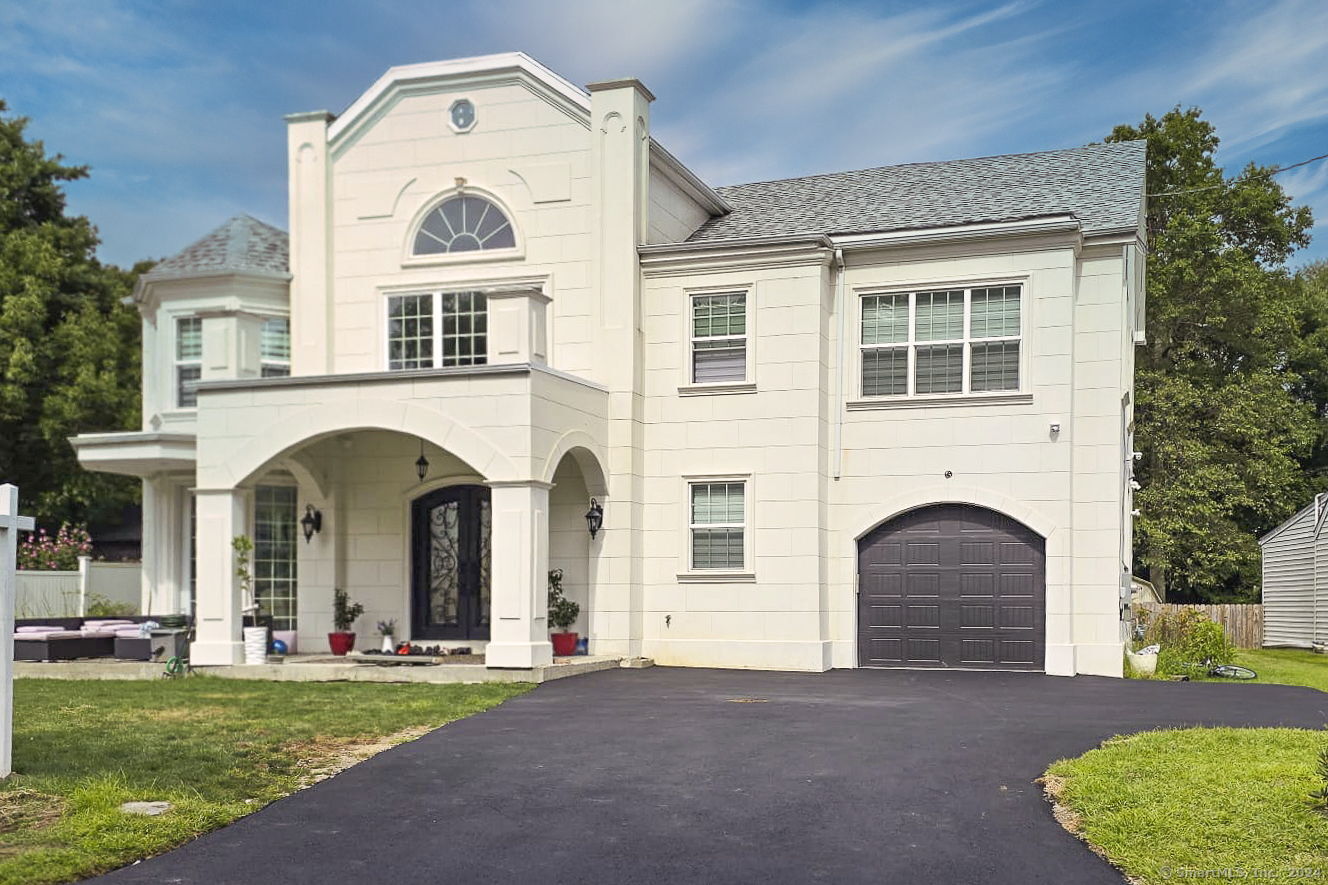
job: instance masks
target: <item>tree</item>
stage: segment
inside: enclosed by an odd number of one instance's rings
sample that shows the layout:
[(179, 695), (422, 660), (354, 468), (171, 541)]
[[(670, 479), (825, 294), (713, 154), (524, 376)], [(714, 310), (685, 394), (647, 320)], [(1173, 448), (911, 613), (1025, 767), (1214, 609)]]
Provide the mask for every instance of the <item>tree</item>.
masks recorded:
[(126, 429), (136, 426), (139, 413), (139, 320), (134, 310), (122, 304), (142, 266), (128, 271), (99, 263), (95, 257), (96, 231), (84, 216), (66, 216), (63, 183), (86, 177), (87, 167), (65, 165), (60, 155), (48, 156), (42, 143), (25, 139), (26, 118), (6, 116), (7, 105), (0, 100), (0, 479), (18, 482), (40, 521), (49, 524), (116, 519), (123, 506), (137, 500), (138, 484), (130, 478), (82, 471), (66, 438), (83, 431)]
[(1143, 458), (1135, 473), (1144, 487), (1136, 494), (1135, 555), (1149, 577), (1175, 600), (1229, 601), (1257, 599), (1260, 561), (1256, 538), (1304, 505), (1316, 487), (1308, 466), (1323, 444), (1322, 395), (1328, 391), (1328, 371), (1312, 366), (1307, 344), (1316, 316), (1328, 316), (1307, 302), (1304, 287), (1284, 266), (1293, 251), (1308, 244), (1311, 218), (1308, 208), (1293, 206), (1269, 168), (1250, 165), (1238, 176), (1227, 176), (1213, 159), (1220, 139), (1198, 109), (1174, 109), (1157, 119), (1149, 114), (1139, 126), (1117, 126), (1107, 141), (1146, 139), (1149, 254), (1147, 286), (1147, 345), (1137, 351), (1135, 439)]

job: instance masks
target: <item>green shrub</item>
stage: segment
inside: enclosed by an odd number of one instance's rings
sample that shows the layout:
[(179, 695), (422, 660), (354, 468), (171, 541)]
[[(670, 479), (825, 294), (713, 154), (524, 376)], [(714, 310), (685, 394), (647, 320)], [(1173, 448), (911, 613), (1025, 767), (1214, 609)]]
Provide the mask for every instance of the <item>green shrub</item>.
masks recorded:
[(1324, 746), (1319, 753), (1316, 765), (1316, 778), (1321, 782), (1321, 786), (1310, 794), (1314, 806), (1322, 810), (1328, 811), (1328, 746)]
[(116, 618), (137, 615), (137, 606), (131, 603), (123, 602), (115, 602), (99, 594), (91, 593), (88, 597), (85, 613), (85, 617), (100, 618)]
[(1222, 626), (1211, 621), (1201, 612), (1191, 609), (1183, 609), (1174, 613), (1159, 613), (1148, 618), (1145, 628), (1143, 645), (1155, 643), (1161, 646), (1157, 663), (1157, 672), (1161, 675), (1187, 675), (1193, 677), (1207, 676), (1208, 669), (1203, 663), (1208, 660), (1212, 665), (1229, 664), (1234, 661), (1235, 649), (1228, 639)]

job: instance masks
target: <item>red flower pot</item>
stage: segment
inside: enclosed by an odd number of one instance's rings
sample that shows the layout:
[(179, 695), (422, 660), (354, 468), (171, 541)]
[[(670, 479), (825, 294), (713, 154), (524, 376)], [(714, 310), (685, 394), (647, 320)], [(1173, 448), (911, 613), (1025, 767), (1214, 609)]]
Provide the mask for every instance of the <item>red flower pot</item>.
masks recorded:
[(571, 656), (575, 654), (578, 638), (578, 634), (574, 632), (565, 632), (563, 633), (554, 633), (550, 635), (553, 648), (553, 655), (562, 657)]
[(328, 634), (328, 639), (331, 652), (333, 655), (344, 656), (353, 649), (356, 637), (355, 632), (333, 632)]

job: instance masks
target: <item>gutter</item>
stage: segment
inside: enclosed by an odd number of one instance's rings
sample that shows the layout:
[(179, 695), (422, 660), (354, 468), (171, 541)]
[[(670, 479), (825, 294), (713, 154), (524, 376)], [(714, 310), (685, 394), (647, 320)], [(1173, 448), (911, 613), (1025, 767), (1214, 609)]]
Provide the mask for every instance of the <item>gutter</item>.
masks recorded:
[(833, 427), (833, 453), (832, 476), (835, 481), (840, 480), (842, 473), (842, 436), (846, 410), (844, 389), (845, 383), (845, 364), (847, 348), (845, 339), (846, 331), (846, 310), (844, 290), (845, 286), (844, 282), (845, 272), (843, 250), (837, 247), (834, 251), (833, 265), (836, 270), (835, 310), (838, 316), (837, 349), (837, 372), (835, 394), (835, 419)]

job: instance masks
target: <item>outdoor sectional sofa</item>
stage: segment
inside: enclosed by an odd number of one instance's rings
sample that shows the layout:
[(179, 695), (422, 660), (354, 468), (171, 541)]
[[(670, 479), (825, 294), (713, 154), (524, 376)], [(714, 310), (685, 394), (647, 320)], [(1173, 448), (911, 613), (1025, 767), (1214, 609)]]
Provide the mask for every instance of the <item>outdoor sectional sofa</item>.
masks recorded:
[(60, 618), (17, 621), (14, 635), (14, 659), (20, 661), (61, 661), (82, 658), (122, 657), (146, 660), (140, 653), (141, 642), (131, 644), (132, 640), (141, 639), (138, 624), (148, 619), (143, 616), (131, 619)]

